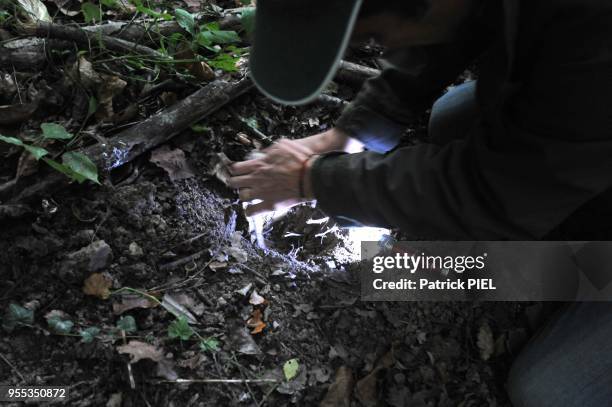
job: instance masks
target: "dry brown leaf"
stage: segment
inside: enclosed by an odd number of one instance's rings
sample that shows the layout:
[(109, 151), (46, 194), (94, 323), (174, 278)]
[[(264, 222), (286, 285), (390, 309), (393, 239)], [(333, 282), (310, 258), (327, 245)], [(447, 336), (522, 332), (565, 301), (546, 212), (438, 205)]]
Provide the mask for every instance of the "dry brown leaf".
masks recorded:
[(211, 175), (213, 175), (220, 181), (227, 186), (228, 186), (230, 175), (228, 168), (233, 162), (223, 153), (218, 153), (216, 157), (212, 159), (215, 163)]
[(489, 359), (493, 354), (495, 350), (495, 345), (493, 337), (493, 334), (489, 325), (485, 323), (480, 328), (477, 337), (477, 345), (480, 351), (481, 358), (485, 361)]
[(101, 74), (95, 71), (92, 64), (82, 55), (77, 62), (76, 70), (81, 84), (90, 90), (95, 91), (98, 104), (98, 108), (95, 115), (97, 119), (102, 120), (112, 118), (115, 113), (113, 107), (113, 99), (120, 94), (128, 83), (116, 76)]
[(359, 401), (366, 407), (374, 407), (378, 405), (377, 387), (378, 375), (380, 371), (389, 368), (393, 365), (394, 361), (393, 353), (389, 351), (377, 362), (376, 366), (368, 375), (357, 382), (356, 387), (356, 395)]
[(170, 91), (166, 92), (162, 92), (159, 97), (163, 103), (166, 107), (170, 107), (178, 101), (178, 96), (175, 92), (171, 92)]
[(95, 90), (102, 81), (101, 76), (94, 70), (93, 66), (84, 56), (80, 56), (76, 66), (76, 70), (81, 84), (90, 89)]
[(115, 76), (105, 75), (101, 75), (102, 83), (97, 87), (98, 107), (95, 115), (97, 119), (102, 120), (113, 117), (115, 113), (113, 107), (113, 99), (124, 91), (123, 90), (127, 84), (127, 82)]
[(30, 152), (24, 151), (20, 156), (17, 168), (16, 175), (16, 179), (23, 178), (21, 177), (26, 177), (35, 173), (38, 171), (38, 161)]
[[(179, 62), (175, 65), (184, 67), (186, 69), (193, 75), (198, 79), (202, 81), (210, 81), (215, 79), (215, 73), (209, 65), (202, 61), (197, 61), (195, 62)], [(192, 60), (196, 59), (196, 55), (191, 48), (185, 45), (175, 53), (175, 58), (179, 60)]]
[(266, 302), (265, 298), (258, 294), (256, 290), (253, 290), (250, 297), (249, 302), (250, 304), (255, 305), (260, 305), (265, 303)]
[(152, 308), (157, 306), (158, 304), (152, 301), (147, 298), (139, 296), (132, 296), (128, 297), (121, 298), (121, 302), (116, 302), (112, 304), (114, 314), (119, 315), (129, 310), (137, 308)]
[(194, 177), (195, 175), (186, 160), (184, 152), (179, 149), (171, 150), (167, 144), (151, 152), (150, 161), (167, 172), (172, 181)]
[(129, 354), (131, 357), (131, 363), (135, 363), (143, 359), (149, 359), (158, 362), (164, 359), (164, 355), (162, 350), (154, 346), (144, 342), (133, 340), (127, 344), (116, 347), (118, 352), (124, 354)]
[(189, 324), (196, 324), (197, 320), (193, 314), (182, 304), (180, 302), (175, 295), (165, 294), (162, 299), (161, 306), (165, 308), (171, 314), (178, 318), (182, 317), (186, 319)]
[(112, 286), (112, 280), (107, 274), (101, 273), (92, 273), (84, 282), (83, 293), (87, 295), (95, 296), (102, 299), (107, 299), (110, 295), (110, 289)]
[(243, 320), (237, 319), (232, 319), (227, 322), (228, 330), (228, 340), (232, 347), (232, 349), (237, 349), (238, 352), (242, 354), (253, 355), (258, 355), (262, 353), (261, 350), (246, 327)]
[(240, 132), (236, 134), (236, 137), (237, 141), (246, 146), (252, 146), (252, 143), (251, 139), (244, 133)]
[(325, 397), (321, 402), (319, 407), (350, 407), (351, 394), (354, 386), (354, 381), (351, 369), (345, 366), (341, 366), (336, 373), (334, 382), (330, 386)]
[(200, 11), (202, 7), (202, 3), (201, 0), (184, 0), (184, 2), (188, 10), (190, 10), (192, 12), (196, 12)]
[(223, 269), (227, 267), (228, 263), (226, 262), (212, 261), (208, 266), (211, 270), (211, 271), (215, 272), (218, 270)]
[(193, 75), (198, 79), (202, 81), (211, 81), (215, 79), (215, 74), (211, 67), (207, 64), (202, 61), (201, 62), (197, 62), (193, 64), (190, 70)]
[(18, 4), (20, 5), (26, 16), (29, 21), (34, 23), (38, 21), (52, 22), (52, 20), (45, 5), (39, 0), (17, 0)]
[(248, 327), (252, 329), (251, 334), (253, 335), (261, 333), (266, 326), (266, 323), (262, 319), (262, 313), (260, 309), (255, 309), (252, 313), (252, 317), (248, 319), (246, 323)]
[(67, 9), (70, 6), (71, 0), (52, 0), (60, 11), (65, 15), (70, 16), (75, 16), (81, 13), (79, 12), (81, 11)]
[(173, 381), (180, 378), (174, 369), (174, 364), (172, 360), (164, 359), (158, 362), (156, 372), (156, 376), (161, 377), (167, 380)]

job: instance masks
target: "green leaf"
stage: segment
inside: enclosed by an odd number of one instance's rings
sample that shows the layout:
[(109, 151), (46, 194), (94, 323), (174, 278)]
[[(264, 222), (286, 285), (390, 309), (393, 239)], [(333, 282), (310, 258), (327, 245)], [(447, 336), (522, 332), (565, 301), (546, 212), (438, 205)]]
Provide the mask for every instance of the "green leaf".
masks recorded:
[(213, 337), (210, 337), (205, 339), (200, 342), (200, 349), (205, 352), (207, 351), (216, 352), (219, 350), (220, 343), (217, 339)]
[(235, 57), (230, 54), (226, 53), (222, 53), (211, 59), (207, 60), (207, 63), (212, 67), (216, 69), (220, 69), (227, 72), (234, 72), (238, 70), (236, 64), (240, 57)]
[(205, 46), (209, 46), (213, 44), (225, 44), (238, 43), (242, 41), (239, 35), (234, 31), (227, 31), (215, 29), (216, 25), (213, 27), (212, 23), (201, 26), (201, 30), (196, 39), (199, 44)]
[(197, 133), (207, 133), (211, 131), (212, 129), (208, 126), (200, 124), (195, 124), (191, 126), (191, 130)]
[(64, 165), (65, 165), (77, 174), (86, 179), (88, 179), (100, 185), (98, 178), (98, 173), (96, 165), (85, 155), (81, 153), (75, 152), (67, 152), (62, 155), (62, 161)]
[(117, 1), (115, 0), (100, 0), (101, 4), (109, 8), (116, 8), (118, 5)]
[(47, 150), (41, 147), (33, 146), (25, 144), (22, 145), (25, 149), (25, 150), (32, 154), (35, 158), (37, 160), (38, 160), (42, 157), (48, 154)]
[(79, 174), (73, 171), (68, 167), (64, 165), (59, 163), (56, 161), (45, 157), (43, 159), (46, 163), (57, 171), (67, 176), (67, 177), (80, 183), (84, 182), (85, 178)]
[(240, 15), (240, 19), (242, 27), (246, 32), (249, 37), (252, 36), (255, 30), (255, 7), (249, 7), (243, 11)]
[(83, 14), (86, 23), (96, 22), (100, 22), (102, 19), (102, 13), (99, 6), (89, 2), (81, 4), (81, 10)]
[(187, 11), (179, 8), (175, 10), (176, 20), (180, 27), (184, 29), (192, 35), (195, 35), (195, 19), (193, 15)]
[(3, 328), (8, 332), (12, 332), (17, 326), (24, 325), (28, 325), (32, 324), (34, 320), (34, 316), (33, 311), (16, 304), (12, 303), (8, 307), (3, 320)]
[(47, 150), (43, 148), (29, 145), (24, 143), (20, 140), (16, 138), (12, 137), (8, 137), (0, 135), (0, 141), (4, 141), (4, 142), (22, 147), (32, 154), (35, 158), (37, 160), (48, 154)]
[(6, 11), (2, 10), (0, 10), (0, 24), (5, 22), (7, 19), (11, 17), (11, 14)]
[(42, 134), (43, 138), (48, 139), (57, 139), (64, 140), (71, 139), (74, 135), (68, 132), (67, 132), (65, 128), (61, 125), (54, 123), (41, 123)]
[(291, 359), (284, 363), (283, 368), (283, 372), (287, 381), (291, 380), (296, 377), (297, 373), (299, 369), (299, 364), (298, 359), (293, 358), (295, 359)]
[(90, 343), (99, 335), (100, 331), (100, 329), (96, 327), (91, 327), (80, 331), (79, 333), (81, 336), (81, 341), (84, 343)]
[(254, 116), (251, 117), (242, 119), (243, 122), (250, 127), (255, 129), (259, 129), (259, 125), (256, 117)]
[(173, 321), (168, 328), (168, 334), (169, 338), (173, 339), (178, 338), (185, 341), (191, 338), (194, 333), (192, 328), (190, 327), (186, 318), (182, 316)]
[(156, 19), (160, 19), (161, 18), (165, 20), (170, 20), (173, 18), (171, 14), (165, 13), (159, 13), (149, 8), (144, 6), (140, 0), (131, 0), (132, 3), (136, 6), (136, 10), (147, 15)]
[(66, 334), (70, 333), (74, 325), (72, 321), (63, 319), (59, 316), (53, 316), (47, 319), (48, 326), (55, 332), (62, 334)]
[(125, 331), (127, 333), (133, 332), (137, 331), (137, 328), (135, 320), (132, 316), (128, 315), (120, 318), (116, 325), (118, 329)]

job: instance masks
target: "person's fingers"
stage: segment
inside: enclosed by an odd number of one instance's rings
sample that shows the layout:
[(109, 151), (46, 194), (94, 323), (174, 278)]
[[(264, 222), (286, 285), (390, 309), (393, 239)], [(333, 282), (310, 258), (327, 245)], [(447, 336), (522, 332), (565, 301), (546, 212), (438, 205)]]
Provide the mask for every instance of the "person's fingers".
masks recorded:
[(298, 140), (293, 140), (284, 138), (279, 140), (272, 145), (263, 150), (262, 151), (268, 155), (281, 151), (289, 151), (295, 153), (307, 154), (309, 155), (313, 154), (312, 150), (306, 145)]
[(253, 183), (253, 179), (251, 176), (247, 175), (241, 175), (243, 176), (238, 176), (230, 177), (228, 181), (228, 185), (232, 188), (241, 188), (250, 187)]
[(229, 171), (231, 175), (236, 176), (248, 174), (258, 169), (261, 165), (261, 159), (254, 159), (256, 160), (251, 160), (233, 163), (232, 165), (228, 166)]
[(269, 212), (275, 209), (274, 204), (270, 202), (266, 201), (262, 201), (262, 202), (256, 204), (248, 205), (245, 210), (246, 216), (253, 216), (268, 212)]
[(253, 192), (251, 188), (243, 188), (239, 189), (239, 199), (244, 202), (250, 201), (254, 199), (255, 199), (254, 196)]

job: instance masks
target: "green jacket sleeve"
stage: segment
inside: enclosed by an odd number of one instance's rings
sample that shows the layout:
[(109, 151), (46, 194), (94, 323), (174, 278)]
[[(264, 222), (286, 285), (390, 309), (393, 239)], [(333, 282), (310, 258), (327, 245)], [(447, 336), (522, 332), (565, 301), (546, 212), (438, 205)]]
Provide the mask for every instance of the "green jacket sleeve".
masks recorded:
[(398, 149), (388, 154), (369, 152), (347, 155), (327, 155), (315, 161), (312, 170), (313, 191), (322, 209), (334, 217), (349, 219), (364, 224), (399, 228), (416, 237), (471, 239), (539, 239), (582, 205), (612, 187), (612, 115), (609, 102), (612, 97), (612, 6), (604, 12), (560, 13), (554, 16), (557, 20), (543, 26), (538, 38), (537, 58), (531, 60), (520, 86), (495, 119), (475, 126), (467, 137), (444, 146), (425, 144)]

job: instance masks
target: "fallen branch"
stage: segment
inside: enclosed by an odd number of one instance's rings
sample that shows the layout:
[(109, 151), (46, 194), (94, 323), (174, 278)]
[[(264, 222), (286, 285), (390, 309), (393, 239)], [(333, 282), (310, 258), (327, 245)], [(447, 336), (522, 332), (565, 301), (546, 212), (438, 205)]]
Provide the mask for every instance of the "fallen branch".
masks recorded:
[[(188, 35), (187, 31), (182, 28), (176, 21), (156, 21), (149, 19), (142, 19), (133, 21), (116, 21), (90, 26), (82, 26), (83, 30), (100, 33), (133, 42), (143, 43), (150, 43), (154, 42), (151, 37), (169, 37), (173, 34), (177, 33), (181, 33), (186, 36)], [(235, 29), (240, 28), (240, 20), (235, 14), (228, 14), (219, 21), (219, 25), (222, 30)], [(196, 13), (194, 17), (196, 21), (202, 20), (208, 15), (205, 13)]]
[(361, 65), (346, 61), (341, 61), (338, 71), (335, 78), (336, 80), (350, 84), (357, 87), (361, 86), (366, 80), (380, 75), (380, 70), (379, 70)]
[[(78, 151), (88, 156), (102, 171), (108, 171), (127, 163), (144, 153), (166, 142), (196, 122), (209, 115), (252, 88), (252, 82), (248, 77), (236, 82), (227, 82), (220, 79), (210, 83), (186, 98), (167, 109), (146, 119), (109, 139), (106, 144), (96, 144)], [(52, 173), (42, 181), (25, 189), (18, 195), (8, 201), (13, 203), (26, 201), (53, 189), (66, 182), (66, 177), (58, 173)]]
[(320, 94), (317, 99), (317, 103), (323, 106), (330, 108), (341, 108), (349, 104), (348, 103), (348, 102), (340, 98), (324, 94)]
[(42, 50), (39, 52), (26, 52), (12, 51), (8, 50), (3, 47), (0, 47), (0, 67), (6, 68), (10, 68), (14, 67), (16, 70), (23, 71), (37, 71), (45, 64), (46, 60), (45, 54)]
[(36, 23), (21, 26), (25, 34), (43, 38), (53, 38), (73, 41), (82, 46), (86, 47), (93, 43), (102, 42), (107, 49), (116, 52), (131, 52), (162, 60), (168, 60), (170, 57), (148, 47), (141, 45), (119, 38), (112, 37), (101, 33), (91, 32), (80, 28), (39, 21)]

